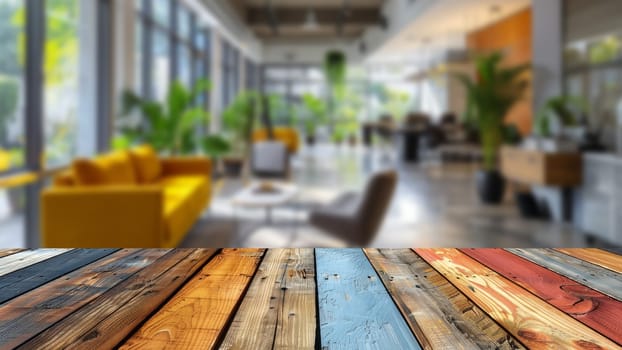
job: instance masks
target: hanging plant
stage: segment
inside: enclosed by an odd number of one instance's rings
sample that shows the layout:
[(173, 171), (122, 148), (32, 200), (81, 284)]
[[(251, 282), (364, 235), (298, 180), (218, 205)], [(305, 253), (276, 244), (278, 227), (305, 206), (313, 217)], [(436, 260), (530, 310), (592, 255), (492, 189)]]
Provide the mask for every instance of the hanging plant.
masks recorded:
[(346, 57), (344, 53), (340, 51), (331, 51), (327, 53), (325, 60), (325, 64), (324, 71), (325, 69), (326, 80), (336, 93), (342, 92), (345, 85), (346, 75)]

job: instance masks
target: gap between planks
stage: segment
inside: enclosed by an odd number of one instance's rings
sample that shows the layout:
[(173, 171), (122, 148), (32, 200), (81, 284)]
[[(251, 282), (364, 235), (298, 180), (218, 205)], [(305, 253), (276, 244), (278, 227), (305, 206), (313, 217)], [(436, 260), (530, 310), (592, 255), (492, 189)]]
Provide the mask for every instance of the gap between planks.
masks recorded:
[(137, 330), (120, 349), (147, 349), (172, 347), (209, 349), (214, 347), (221, 338), (250, 282), (257, 269), (265, 250), (264, 249), (225, 249), (211, 260), (200, 272), (189, 281), (162, 307)]
[(389, 293), (396, 303), (424, 349), (471, 349), (475, 348), (514, 349), (525, 349), (522, 345), (478, 307), (474, 304), (448, 281), (410, 249), (364, 249), (366, 255), (380, 276)]
[(266, 254), (233, 320), (219, 349), (271, 349), (275, 348), (314, 349), (316, 332), (316, 300), (314, 257), (314, 249), (270, 249)]

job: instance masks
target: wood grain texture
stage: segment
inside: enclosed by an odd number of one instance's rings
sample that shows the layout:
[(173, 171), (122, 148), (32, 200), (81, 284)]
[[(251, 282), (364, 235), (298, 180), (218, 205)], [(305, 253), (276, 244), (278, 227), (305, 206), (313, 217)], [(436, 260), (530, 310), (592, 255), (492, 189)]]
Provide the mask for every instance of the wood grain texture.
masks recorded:
[(479, 263), (456, 249), (416, 249), (417, 253), (481, 308), (525, 345), (530, 348), (539, 349), (619, 349), (618, 345), (609, 339), (567, 315), (551, 305)]
[(50, 258), (68, 251), (67, 249), (42, 249), (38, 250), (30, 250), (21, 252), (0, 258), (0, 276), (2, 276), (28, 266)]
[(0, 306), (0, 344), (9, 347), (15, 347), (35, 336), (90, 302), (95, 298), (152, 262), (165, 253), (155, 250), (122, 250), (96, 262), (63, 276), (32, 291), (21, 295)]
[(83, 266), (98, 260), (118, 250), (119, 249), (75, 249), (59, 254), (55, 251), (53, 256), (39, 262), (12, 272), (0, 277), (0, 303), (3, 303), (13, 298), (43, 285), (75, 270)]
[(593, 248), (580, 249), (578, 248), (561, 248), (556, 250), (566, 254), (611, 270), (618, 273), (622, 273), (622, 255), (617, 254), (604, 250)]
[(121, 348), (126, 349), (173, 349), (177, 348), (198, 349), (212, 349), (224, 334), (224, 330), (238, 305), (242, 296), (256, 271), (264, 251), (260, 249), (226, 249), (216, 256), (167, 303), (136, 332)]
[(520, 349), (525, 348), (444, 278), (410, 249), (365, 249), (366, 254), (414, 332), (424, 349)]
[(315, 272), (313, 249), (270, 249), (266, 254), (220, 347), (222, 349), (314, 349), (316, 333)]
[(599, 291), (616, 299), (622, 301), (622, 275), (601, 267), (550, 249), (507, 249), (511, 252), (555, 272), (563, 275), (579, 283)]
[(1, 250), (0, 251), (0, 258), (14, 254), (20, 252), (24, 251), (26, 249), (3, 249)]
[(81, 308), (63, 320), (23, 345), (23, 349), (58, 349), (62, 348), (83, 349), (104, 349), (116, 347), (169, 298), (215, 254), (216, 249), (176, 249), (169, 252), (126, 280), (105, 292), (86, 306)]
[(549, 270), (502, 249), (462, 249), (464, 253), (517, 284), (574, 318), (622, 345), (622, 324), (618, 321), (622, 319), (622, 303), (610, 297)]
[(387, 349), (421, 349), (416, 339), (361, 249), (316, 249), (316, 259), (321, 345), (322, 349), (349, 349), (364, 348)]

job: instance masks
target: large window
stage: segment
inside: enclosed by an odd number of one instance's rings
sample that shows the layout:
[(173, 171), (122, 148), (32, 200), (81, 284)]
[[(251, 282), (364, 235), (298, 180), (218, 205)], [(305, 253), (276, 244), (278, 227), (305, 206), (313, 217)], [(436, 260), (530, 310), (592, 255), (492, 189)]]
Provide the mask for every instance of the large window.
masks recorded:
[(44, 63), (45, 83), (45, 118), (44, 122), (45, 150), (45, 164), (49, 167), (64, 165), (68, 164), (77, 152), (77, 115), (80, 101), (85, 99), (80, 98), (79, 76), (80, 72), (80, 43), (79, 36), (80, 2), (72, 0), (46, 0), (45, 4), (46, 20), (46, 31)]
[(18, 169), (23, 167), (25, 154), (24, 149), (25, 136), (24, 103), (24, 45), (25, 14), (23, 0), (2, 0), (0, 4), (0, 173)]
[[(151, 98), (158, 100), (164, 99), (172, 81), (177, 80), (189, 87), (195, 84), (199, 78), (209, 78), (210, 46), (210, 30), (200, 23), (195, 15), (181, 1), (173, 0), (160, 0), (156, 1), (140, 0), (137, 7), (138, 18), (136, 32), (137, 38), (136, 42), (135, 63), (136, 79), (140, 81), (134, 85), (140, 88), (139, 92)], [(197, 102), (207, 108), (209, 101), (207, 92), (204, 96), (200, 96)]]
[(240, 90), (240, 54), (238, 50), (225, 40), (222, 40), (222, 80), (223, 92), (222, 96), (223, 100), (223, 105), (226, 106), (230, 104)]

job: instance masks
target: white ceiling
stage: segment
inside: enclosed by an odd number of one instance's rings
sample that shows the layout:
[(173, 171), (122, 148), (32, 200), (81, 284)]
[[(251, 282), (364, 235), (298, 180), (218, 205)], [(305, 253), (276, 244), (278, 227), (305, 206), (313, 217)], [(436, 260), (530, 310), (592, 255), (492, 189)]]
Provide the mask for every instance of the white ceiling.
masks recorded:
[(429, 6), (420, 16), (415, 19), (400, 32), (389, 40), (370, 57), (370, 61), (417, 61), (423, 64), (432, 61), (436, 57), (450, 49), (464, 49), (466, 44), (466, 35), (470, 32), (479, 29), (526, 8), (531, 5), (531, 0), (434, 0), (433, 5)]

